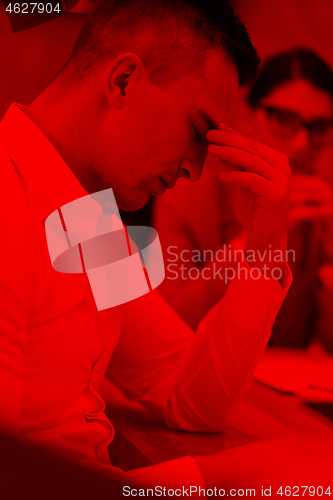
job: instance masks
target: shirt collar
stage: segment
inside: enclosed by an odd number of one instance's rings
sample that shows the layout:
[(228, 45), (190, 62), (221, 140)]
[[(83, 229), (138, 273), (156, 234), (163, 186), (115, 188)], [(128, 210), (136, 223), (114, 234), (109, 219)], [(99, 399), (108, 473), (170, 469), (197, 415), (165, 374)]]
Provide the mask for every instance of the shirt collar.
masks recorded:
[(87, 193), (54, 147), (33, 122), (27, 117), (23, 111), (25, 107), (16, 104), (12, 104), (0, 124), (0, 141), (18, 170), (33, 198), (41, 220), (45, 220), (51, 213), (60, 207), (76, 199), (87, 195)]

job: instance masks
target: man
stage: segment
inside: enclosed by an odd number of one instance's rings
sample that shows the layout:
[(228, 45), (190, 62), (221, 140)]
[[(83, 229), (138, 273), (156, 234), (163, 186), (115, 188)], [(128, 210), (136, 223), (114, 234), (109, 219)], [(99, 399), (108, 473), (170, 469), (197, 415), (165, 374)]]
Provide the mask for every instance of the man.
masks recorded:
[[(61, 274), (52, 269), (46, 245), (44, 224), (47, 217), (65, 204), (91, 193), (112, 187), (118, 206), (129, 211), (145, 205), (152, 194), (162, 194), (182, 177), (193, 182), (200, 177), (207, 151), (232, 167), (222, 177), (233, 184), (236, 211), (248, 234), (247, 249), (258, 255), (269, 248), (285, 254), (288, 209), (289, 169), (287, 158), (231, 130), (223, 123), (233, 104), (239, 84), (246, 84), (255, 76), (259, 60), (244, 27), (224, 3), (216, 0), (202, 2), (135, 0), (107, 2), (102, 0), (80, 33), (71, 58), (57, 76), (27, 109), (11, 106), (1, 125), (3, 192), (1, 200), (2, 225), (5, 242), (1, 247), (1, 425), (24, 438), (42, 444), (74, 461), (94, 464), (113, 473), (107, 451), (114, 432), (103, 411), (104, 404), (98, 392), (105, 370), (126, 394), (162, 416), (168, 426), (193, 431), (219, 431), (227, 413), (250, 380), (256, 363), (267, 342), (272, 324), (290, 283), (290, 277), (284, 263), (257, 259), (250, 266), (245, 260), (240, 262), (240, 273), (231, 285), (223, 301), (208, 314), (195, 336), (154, 291), (125, 307), (97, 311), (85, 274)], [(203, 482), (197, 462), (189, 457), (132, 473), (141, 482), (166, 482), (183, 485)]]
[[(316, 299), (316, 276), (323, 259), (323, 243), (332, 239), (327, 234), (327, 226), (333, 210), (333, 193), (328, 183), (315, 174), (315, 165), (319, 157), (331, 142), (333, 135), (333, 73), (324, 61), (309, 49), (295, 49), (274, 56), (263, 65), (258, 76), (237, 113), (232, 114), (233, 123), (237, 122), (238, 131), (286, 155), (292, 171), (290, 197), (289, 228), (289, 262), (293, 275), (293, 285), (275, 321), (271, 338), (272, 344), (293, 347), (307, 347), (313, 338), (317, 321), (321, 321), (320, 306)], [(233, 212), (229, 186), (217, 180), (221, 162), (209, 156), (200, 181), (193, 186), (186, 182), (157, 200), (154, 206), (154, 223), (166, 252), (168, 275), (159, 289), (163, 296), (191, 328), (195, 329), (202, 318), (223, 296), (232, 273), (232, 262), (227, 261), (234, 254), (225, 250), (236, 243), (241, 244), (241, 227)], [(194, 259), (196, 253), (207, 258)], [(323, 323), (330, 329), (327, 317)], [(224, 267), (229, 271), (225, 276)]]

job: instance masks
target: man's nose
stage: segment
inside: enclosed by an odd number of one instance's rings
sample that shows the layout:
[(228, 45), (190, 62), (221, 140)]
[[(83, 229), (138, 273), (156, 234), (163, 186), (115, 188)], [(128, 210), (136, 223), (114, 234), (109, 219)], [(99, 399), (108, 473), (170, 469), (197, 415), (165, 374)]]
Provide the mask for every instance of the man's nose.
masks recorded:
[(200, 162), (191, 160), (183, 160), (180, 165), (180, 176), (191, 182), (195, 182), (199, 180), (201, 176), (203, 168), (204, 162)]
[(189, 155), (182, 159), (179, 165), (180, 171), (180, 175), (189, 181), (194, 182), (198, 181), (200, 179), (203, 169), (204, 165), (207, 155), (207, 148), (200, 147), (196, 147)]

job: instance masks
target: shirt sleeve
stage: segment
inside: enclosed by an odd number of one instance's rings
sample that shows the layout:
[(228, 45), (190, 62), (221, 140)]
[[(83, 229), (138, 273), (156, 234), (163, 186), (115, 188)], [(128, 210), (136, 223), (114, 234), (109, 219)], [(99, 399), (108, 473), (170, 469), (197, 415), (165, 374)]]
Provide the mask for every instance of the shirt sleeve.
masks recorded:
[(133, 482), (132, 487), (136, 486), (140, 488), (144, 487), (153, 488), (157, 487), (162, 488), (171, 488), (177, 490), (176, 496), (188, 495), (191, 488), (191, 496), (195, 498), (199, 488), (205, 488), (205, 482), (199, 466), (196, 460), (188, 455), (180, 458), (160, 463), (152, 466), (135, 469), (126, 472), (116, 467), (102, 464), (92, 460), (85, 460), (80, 464), (105, 475), (111, 478), (121, 480), (128, 483)]
[(221, 430), (226, 416), (250, 382), (257, 363), (266, 346), (276, 315), (291, 284), (291, 274), (287, 264), (280, 282), (258, 274), (245, 260), (239, 268), (239, 273), (231, 283), (223, 299), (203, 319), (196, 334), (186, 325), (155, 291), (128, 304), (119, 343), (109, 366), (107, 376), (120, 387), (129, 398), (139, 401), (149, 409), (162, 416), (169, 427), (183, 430), (213, 432)]
[(1, 163), (4, 186), (6, 186), (1, 195), (0, 207), (1, 227), (0, 262), (0, 402), (0, 426), (6, 430), (15, 433), (19, 432), (22, 396), (23, 356), (27, 345), (26, 328), (31, 307), (31, 299), (34, 294), (34, 284), (36, 280), (36, 271), (33, 265), (34, 257), (31, 258), (30, 248), (31, 238), (31, 225), (28, 220), (28, 212), (19, 178), (12, 164), (5, 158), (1, 158)]

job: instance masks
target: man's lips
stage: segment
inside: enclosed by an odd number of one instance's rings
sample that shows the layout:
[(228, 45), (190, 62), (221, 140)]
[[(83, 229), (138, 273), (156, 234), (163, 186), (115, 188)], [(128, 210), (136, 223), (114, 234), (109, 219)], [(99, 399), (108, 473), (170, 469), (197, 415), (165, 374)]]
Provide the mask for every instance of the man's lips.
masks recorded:
[(166, 191), (168, 189), (172, 189), (175, 185), (177, 181), (177, 179), (175, 180), (166, 180), (160, 177), (159, 176), (158, 183), (158, 189), (150, 194), (157, 195), (163, 195)]
[(175, 180), (166, 180), (160, 177), (159, 179), (161, 180), (166, 187), (168, 189), (172, 189), (175, 185), (177, 181), (177, 179)]
[(163, 179), (159, 178), (159, 187), (157, 193), (157, 194), (162, 195), (166, 192), (167, 186), (165, 182), (164, 183)]

